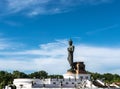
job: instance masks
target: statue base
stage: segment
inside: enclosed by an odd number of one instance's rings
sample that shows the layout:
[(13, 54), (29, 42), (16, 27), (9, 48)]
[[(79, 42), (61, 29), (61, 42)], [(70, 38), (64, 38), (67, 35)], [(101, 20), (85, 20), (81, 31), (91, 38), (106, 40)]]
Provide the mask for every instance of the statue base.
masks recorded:
[(69, 79), (67, 78), (73, 79), (77, 76), (76, 75), (75, 71), (74, 71), (70, 69), (66, 71), (68, 72), (67, 73), (63, 75), (65, 79)]
[(83, 77), (86, 78), (90, 78), (90, 75), (86, 73), (88, 72), (85, 71), (85, 67), (84, 62), (74, 62), (73, 64), (73, 68), (68, 69), (66, 74), (63, 75), (65, 79), (66, 78), (72, 78), (70, 79), (74, 78), (78, 79)]
[(74, 74), (77, 72), (75, 70), (71, 68), (72, 69), (67, 70), (67, 72)]
[(83, 79), (90, 80), (90, 74), (76, 74), (69, 72), (65, 73), (67, 74), (63, 74), (64, 79), (80, 79), (82, 82)]

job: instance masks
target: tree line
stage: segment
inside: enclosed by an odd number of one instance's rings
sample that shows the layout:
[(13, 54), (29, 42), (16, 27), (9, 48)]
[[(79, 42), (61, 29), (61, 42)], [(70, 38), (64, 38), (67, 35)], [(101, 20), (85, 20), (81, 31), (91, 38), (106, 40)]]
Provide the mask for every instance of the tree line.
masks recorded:
[(45, 71), (41, 70), (42, 71), (38, 71), (30, 74), (27, 74), (23, 72), (18, 71), (14, 71), (11, 73), (10, 73), (6, 71), (0, 71), (0, 89), (2, 89), (7, 85), (12, 85), (14, 79), (17, 78), (37, 78), (41, 79), (46, 78), (63, 78), (63, 76), (61, 75), (47, 75), (49, 74)]
[(102, 74), (98, 73), (87, 72), (90, 74), (91, 74), (91, 80), (93, 81), (97, 79), (99, 79), (107, 83), (120, 82), (120, 75), (116, 74), (106, 73)]
[[(63, 76), (61, 75), (48, 75), (48, 73), (46, 71), (42, 70), (40, 71), (39, 71), (29, 74), (27, 74), (23, 72), (18, 71), (14, 71), (11, 73), (10, 73), (6, 71), (0, 71), (0, 89), (2, 89), (7, 85), (11, 85), (12, 84), (14, 79), (17, 78), (37, 78), (41, 79), (50, 78), (63, 78)], [(116, 82), (120, 82), (120, 75), (116, 74), (104, 73), (106, 74), (95, 73), (89, 72), (87, 73), (91, 74), (91, 80), (93, 81), (97, 79), (101, 79), (106, 82), (109, 83)]]

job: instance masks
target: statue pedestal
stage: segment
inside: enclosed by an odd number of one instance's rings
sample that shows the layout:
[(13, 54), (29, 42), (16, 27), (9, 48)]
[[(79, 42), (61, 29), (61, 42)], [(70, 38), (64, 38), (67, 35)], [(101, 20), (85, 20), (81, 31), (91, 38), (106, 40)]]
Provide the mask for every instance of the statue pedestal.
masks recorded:
[(85, 72), (85, 67), (84, 62), (74, 62), (73, 65), (74, 68), (72, 70), (72, 68), (68, 70), (66, 74), (63, 75), (65, 79), (69, 78), (73, 79), (77, 78), (75, 79), (82, 79), (80, 80), (85, 79), (90, 79), (90, 74), (87, 74), (86, 70)]
[(90, 74), (77, 74), (69, 73), (65, 73), (67, 74), (63, 74), (64, 79), (80, 79), (81, 81), (84, 80), (90, 80)]
[(70, 78), (73, 79), (75, 79), (76, 78), (76, 74), (70, 71), (66, 71), (68, 72), (62, 76), (66, 79)]

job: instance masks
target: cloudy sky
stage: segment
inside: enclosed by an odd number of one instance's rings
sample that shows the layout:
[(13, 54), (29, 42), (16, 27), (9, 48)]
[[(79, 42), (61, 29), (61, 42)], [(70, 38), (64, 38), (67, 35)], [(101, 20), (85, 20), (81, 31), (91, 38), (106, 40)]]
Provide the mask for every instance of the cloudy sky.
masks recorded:
[(68, 41), (70, 38), (73, 40), (75, 47), (74, 57), (74, 61), (84, 61), (86, 65), (86, 70), (93, 72), (104, 73), (115, 73), (120, 74), (120, 0), (1, 0), (0, 3), (0, 70), (10, 71), (17, 70), (27, 73), (30, 73), (35, 71), (44, 70), (51, 74), (64, 74), (70, 67), (67, 60), (67, 54)]

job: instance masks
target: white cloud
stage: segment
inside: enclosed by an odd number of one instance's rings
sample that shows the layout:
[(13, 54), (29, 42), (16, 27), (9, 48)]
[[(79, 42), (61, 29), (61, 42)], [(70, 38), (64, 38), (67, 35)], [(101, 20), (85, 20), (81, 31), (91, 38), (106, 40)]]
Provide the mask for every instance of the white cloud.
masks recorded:
[[(66, 73), (67, 69), (69, 69), (70, 68), (67, 60), (67, 48), (68, 44), (66, 40), (61, 40), (46, 44), (41, 44), (39, 49), (20, 51), (22, 52), (2, 52), (2, 54), (0, 53), (3, 56), (8, 56), (8, 58), (1, 57), (0, 62), (0, 68), (6, 70), (15, 70), (28, 71), (32, 71), (45, 70), (50, 73), (53, 74), (61, 74)], [(75, 43), (74, 61), (84, 61), (86, 65), (86, 69), (89, 71), (103, 73), (108, 73), (106, 72), (114, 73), (118, 73), (118, 74), (120, 73), (119, 69), (120, 67), (119, 63), (120, 65), (120, 48), (115, 48), (97, 47), (84, 45), (78, 44), (76, 45)]]
[(7, 40), (1, 37), (0, 40), (0, 50), (4, 50), (10, 47), (10, 45), (5, 41)]
[[(15, 50), (16, 52), (16, 48), (17, 50), (20, 46), (22, 50), (23, 49), (25, 45), (22, 43), (13, 42), (8, 38), (4, 38), (3, 36), (5, 35), (2, 33), (0, 33), (0, 55), (7, 55), (8, 54), (9, 55), (11, 53), (12, 55), (12, 53), (11, 51), (9, 54), (9, 50)], [(8, 52), (6, 52), (7, 50)], [(5, 52), (5, 53), (4, 54), (4, 52)], [(14, 53), (14, 52), (13, 51), (13, 53)]]
[(31, 9), (38, 6), (39, 5), (41, 5), (46, 3), (50, 0), (25, 0), (27, 1), (23, 0), (19, 1), (20, 0), (7, 0), (8, 2), (8, 7), (10, 7), (9, 10), (15, 12), (19, 12), (19, 11), (31, 8)]
[(46, 14), (50, 14), (63, 13), (69, 11), (74, 7), (80, 5), (94, 5), (102, 3), (110, 2), (112, 0), (56, 0), (58, 1), (54, 0), (4, 0), (3, 2), (2, 0), (0, 5), (2, 5), (1, 7), (5, 9), (0, 9), (0, 12), (2, 12), (0, 15), (3, 14), (3, 15), (8, 14), (6, 15), (19, 13), (21, 14), (24, 14), (29, 16), (33, 16)]
[(116, 24), (102, 28), (91, 31), (85, 33), (88, 35), (90, 35), (98, 33), (105, 31), (113, 30), (115, 28), (119, 27), (119, 24)]

